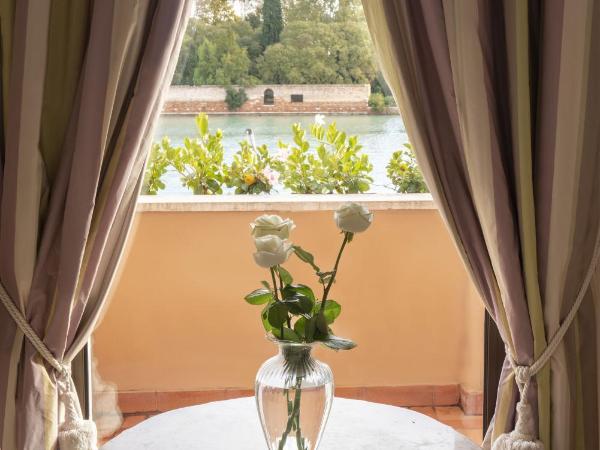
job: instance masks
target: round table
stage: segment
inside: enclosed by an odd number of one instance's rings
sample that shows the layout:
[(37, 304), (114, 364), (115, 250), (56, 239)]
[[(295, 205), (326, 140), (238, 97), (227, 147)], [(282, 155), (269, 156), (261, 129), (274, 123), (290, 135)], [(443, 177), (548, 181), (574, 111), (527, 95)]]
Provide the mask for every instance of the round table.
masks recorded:
[[(199, 405), (173, 410), (153, 417), (123, 432), (103, 446), (103, 450), (266, 450), (266, 446), (253, 397), (248, 397)], [(409, 450), (416, 449), (439, 450), (475, 450), (480, 448), (467, 438), (445, 425), (420, 413), (407, 409), (363, 401), (335, 398), (332, 409), (319, 450)]]

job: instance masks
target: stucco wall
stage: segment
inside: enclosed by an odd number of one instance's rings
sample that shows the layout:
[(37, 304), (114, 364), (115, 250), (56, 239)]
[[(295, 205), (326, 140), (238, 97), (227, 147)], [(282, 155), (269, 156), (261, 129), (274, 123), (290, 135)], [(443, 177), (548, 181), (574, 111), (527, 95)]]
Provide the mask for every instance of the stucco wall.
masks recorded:
[[(244, 88), (249, 99), (236, 113), (314, 113), (318, 112), (337, 113), (369, 113), (368, 100), (371, 86), (367, 85), (260, 85)], [(196, 113), (200, 112), (217, 113), (230, 113), (225, 101), (226, 91), (224, 87), (216, 86), (172, 86), (167, 93), (163, 110), (167, 113)], [(274, 105), (264, 105), (264, 93), (266, 89), (272, 89), (274, 94)], [(303, 94), (303, 102), (291, 102), (291, 94)]]
[[(252, 262), (253, 247), (247, 224), (257, 216), (257, 212), (163, 212), (137, 212), (134, 236), (129, 243), (128, 255), (114, 287), (110, 307), (94, 337), (94, 352), (102, 378), (115, 383), (120, 391), (180, 391), (234, 387), (251, 388), (259, 365), (275, 352), (273, 345), (265, 340), (259, 318), (260, 307), (247, 305), (242, 297), (268, 276)], [(337, 353), (319, 349), (318, 356), (332, 366), (338, 386), (396, 386), (429, 384), (468, 383), (469, 389), (482, 390), (483, 309), (437, 210), (377, 210), (373, 226), (350, 245), (332, 294), (343, 306), (342, 314), (334, 326), (336, 333), (353, 338), (360, 345), (354, 351)], [(292, 218), (298, 226), (293, 233), (293, 240), (314, 252), (320, 265), (326, 267), (333, 263), (340, 237), (333, 223), (331, 211), (280, 212)], [(288, 267), (297, 279), (315, 285), (313, 276), (305, 265), (293, 259)]]
[[(260, 85), (244, 88), (249, 100), (263, 100), (263, 96), (266, 89), (273, 89), (275, 98), (289, 102), (292, 94), (302, 94), (305, 102), (367, 102), (371, 88), (368, 84), (360, 85), (346, 85), (342, 84), (324, 85), (288, 85)], [(188, 101), (211, 102), (221, 102), (225, 100), (226, 92), (225, 87), (205, 85), (207, 86), (170, 86), (166, 96), (166, 101)]]

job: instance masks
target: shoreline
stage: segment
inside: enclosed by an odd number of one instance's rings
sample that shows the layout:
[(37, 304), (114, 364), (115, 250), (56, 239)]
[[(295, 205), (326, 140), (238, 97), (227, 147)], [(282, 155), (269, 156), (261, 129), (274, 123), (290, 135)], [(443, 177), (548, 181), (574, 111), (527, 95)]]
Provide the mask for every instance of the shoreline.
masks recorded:
[(366, 112), (360, 111), (325, 111), (321, 110), (307, 111), (277, 111), (271, 112), (259, 111), (255, 112), (249, 111), (207, 111), (203, 110), (193, 111), (174, 111), (162, 110), (160, 115), (171, 116), (195, 116), (201, 113), (205, 113), (210, 116), (234, 116), (238, 115), (243, 116), (296, 116), (300, 115), (311, 116), (318, 114), (339, 116), (383, 116), (400, 115), (398, 108), (395, 107), (383, 112), (374, 112), (370, 111)]

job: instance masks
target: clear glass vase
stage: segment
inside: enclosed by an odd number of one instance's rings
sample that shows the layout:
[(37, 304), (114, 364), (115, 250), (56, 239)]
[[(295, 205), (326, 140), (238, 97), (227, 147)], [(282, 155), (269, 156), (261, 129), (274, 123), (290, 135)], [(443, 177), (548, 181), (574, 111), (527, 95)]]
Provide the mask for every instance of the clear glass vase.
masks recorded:
[(276, 342), (280, 348), (278, 354), (265, 362), (258, 371), (255, 385), (257, 406), (261, 423), (269, 450), (313, 450), (318, 448), (331, 408), (334, 391), (333, 374), (328, 365), (313, 358), (311, 352), (314, 345), (290, 342)]

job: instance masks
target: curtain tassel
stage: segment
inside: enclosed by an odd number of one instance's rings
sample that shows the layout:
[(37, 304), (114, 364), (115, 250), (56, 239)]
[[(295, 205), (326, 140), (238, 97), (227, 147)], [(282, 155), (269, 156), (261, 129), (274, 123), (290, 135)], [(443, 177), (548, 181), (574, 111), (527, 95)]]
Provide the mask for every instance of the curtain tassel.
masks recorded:
[(516, 406), (517, 418), (514, 430), (509, 433), (502, 434), (497, 438), (492, 447), (492, 450), (544, 450), (544, 446), (542, 442), (536, 439), (534, 432), (535, 426), (533, 412), (527, 398), (527, 393), (532, 374), (530, 366), (518, 366), (514, 365), (513, 370), (520, 395), (520, 399)]
[(64, 421), (59, 428), (58, 441), (60, 450), (97, 450), (97, 431), (95, 423), (90, 420), (84, 420), (82, 414), (74, 384), (73, 384), (69, 368), (65, 368), (59, 374), (58, 386), (59, 392), (59, 399), (64, 407), (65, 413)]

